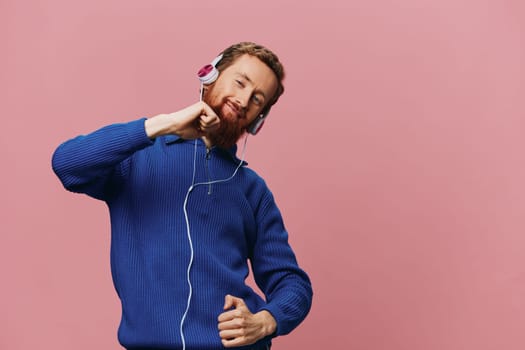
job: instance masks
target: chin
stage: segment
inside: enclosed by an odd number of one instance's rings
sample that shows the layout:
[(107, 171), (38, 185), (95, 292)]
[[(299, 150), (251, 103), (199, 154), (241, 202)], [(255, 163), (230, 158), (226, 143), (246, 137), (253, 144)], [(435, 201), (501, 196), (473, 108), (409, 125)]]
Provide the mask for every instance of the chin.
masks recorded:
[(234, 146), (245, 132), (245, 129), (234, 128), (232, 129), (220, 130), (217, 132), (208, 136), (213, 145), (223, 148), (228, 149)]
[(231, 123), (238, 123), (239, 121), (238, 115), (235, 113), (231, 111), (230, 111), (227, 107), (222, 109), (220, 114), (218, 115), (220, 120), (225, 120)]

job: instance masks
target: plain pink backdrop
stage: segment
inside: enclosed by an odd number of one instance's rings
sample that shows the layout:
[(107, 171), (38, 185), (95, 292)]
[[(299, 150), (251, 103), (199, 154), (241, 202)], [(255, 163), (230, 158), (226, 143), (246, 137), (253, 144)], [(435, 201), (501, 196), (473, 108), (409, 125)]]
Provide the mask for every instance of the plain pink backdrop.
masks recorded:
[(66, 139), (110, 123), (177, 110), (197, 100), (196, 71), (229, 44), (244, 40), (258, 41), (278, 52), (287, 69), (286, 91), (260, 134), (248, 141), (247, 160), (269, 183), (283, 212), (299, 262), (311, 275), (315, 292), (314, 305), (308, 318), (293, 334), (275, 340), (275, 349), (444, 350), (525, 349), (525, 7), (523, 1), (425, 0), (222, 1), (129, 0), (125, 1), (3, 0), (0, 4), (0, 91), (2, 118), (1, 154), (0, 311), (0, 350), (39, 349), (65, 350), (120, 349), (115, 336), (121, 311), (109, 274), (109, 219), (104, 203), (64, 191), (50, 169), (50, 158), (55, 147)]

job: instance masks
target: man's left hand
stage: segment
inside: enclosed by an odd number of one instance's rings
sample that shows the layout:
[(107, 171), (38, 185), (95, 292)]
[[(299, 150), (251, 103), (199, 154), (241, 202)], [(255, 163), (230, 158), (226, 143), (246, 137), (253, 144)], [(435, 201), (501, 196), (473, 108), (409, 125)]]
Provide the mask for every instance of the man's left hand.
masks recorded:
[(228, 347), (234, 347), (253, 344), (259, 340), (275, 332), (277, 324), (273, 316), (268, 311), (264, 310), (254, 314), (247, 307), (243, 299), (235, 297), (230, 295), (226, 295), (224, 307), (225, 312), (221, 313), (218, 318), (218, 325), (219, 333), (223, 346)]

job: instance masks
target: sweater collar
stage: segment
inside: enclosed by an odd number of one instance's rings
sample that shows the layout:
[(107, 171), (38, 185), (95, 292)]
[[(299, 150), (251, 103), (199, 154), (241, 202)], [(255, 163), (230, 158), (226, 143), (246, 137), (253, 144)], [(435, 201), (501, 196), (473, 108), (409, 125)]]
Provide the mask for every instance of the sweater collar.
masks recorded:
[[(211, 148), (222, 154), (228, 155), (234, 162), (238, 163), (241, 161), (236, 155), (238, 147), (235, 145), (230, 148), (226, 149), (219, 147), (215, 146)], [(163, 136), (165, 144), (167, 145), (176, 144), (174, 143), (194, 142), (194, 140), (187, 140), (180, 137), (176, 135), (171, 134)], [(205, 146), (204, 143), (201, 139), (197, 139), (198, 145)], [(245, 161), (243, 161), (243, 166), (249, 164)]]

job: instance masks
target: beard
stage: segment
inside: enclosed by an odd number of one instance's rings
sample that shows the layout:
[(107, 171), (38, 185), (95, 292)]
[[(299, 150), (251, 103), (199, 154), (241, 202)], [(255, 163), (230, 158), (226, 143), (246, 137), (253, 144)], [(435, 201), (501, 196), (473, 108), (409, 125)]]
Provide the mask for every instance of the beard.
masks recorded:
[(223, 101), (216, 105), (209, 105), (216, 113), (220, 120), (220, 125), (218, 129), (213, 132), (206, 135), (213, 145), (226, 149), (233, 147), (245, 132), (246, 128), (243, 122), (244, 118), (239, 118), (235, 115), (227, 112), (229, 111), (224, 112), (224, 105), (227, 101)]
[(219, 128), (214, 132), (207, 135), (212, 144), (218, 146), (222, 148), (228, 149), (234, 146), (240, 138), (245, 132), (245, 128), (240, 124), (221, 117), (219, 116), (220, 120), (221, 120)]

